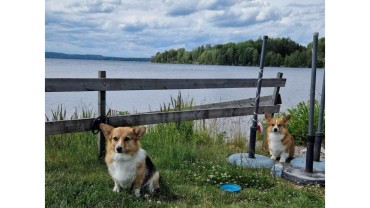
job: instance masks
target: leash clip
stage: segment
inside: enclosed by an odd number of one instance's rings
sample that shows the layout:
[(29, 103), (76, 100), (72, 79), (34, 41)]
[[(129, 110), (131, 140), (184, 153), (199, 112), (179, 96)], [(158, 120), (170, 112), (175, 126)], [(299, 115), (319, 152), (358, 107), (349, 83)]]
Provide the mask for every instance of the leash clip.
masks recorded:
[(101, 131), (100, 130), (99, 125), (102, 123), (108, 124), (108, 117), (106, 116), (100, 116), (98, 117), (93, 121), (91, 125), (91, 129), (92, 133), (96, 135), (97, 134)]

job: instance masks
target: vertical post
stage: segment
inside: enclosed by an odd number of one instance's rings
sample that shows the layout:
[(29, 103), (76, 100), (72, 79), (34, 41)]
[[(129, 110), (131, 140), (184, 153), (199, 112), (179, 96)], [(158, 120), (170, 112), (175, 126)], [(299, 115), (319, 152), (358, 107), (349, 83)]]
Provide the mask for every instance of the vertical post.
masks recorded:
[(310, 99), (309, 120), (309, 125), (307, 139), (307, 147), (306, 160), (306, 164), (305, 171), (309, 173), (313, 173), (313, 160), (314, 142), (315, 138), (314, 131), (314, 111), (315, 97), (316, 75), (317, 54), (318, 38), (318, 34), (317, 32), (313, 34), (313, 39), (312, 60), (312, 65), (311, 78)]
[(317, 129), (315, 142), (314, 149), (314, 161), (315, 161), (319, 162), (320, 160), (321, 146), (323, 134), (322, 130), (323, 122), (323, 117), (325, 105), (325, 70), (324, 72), (323, 81), (322, 85), (322, 89), (320, 105), (320, 109), (318, 121), (318, 125)]
[[(99, 91), (98, 94), (98, 115), (101, 116), (105, 116), (106, 114), (106, 91)], [(98, 137), (98, 155), (100, 159), (104, 157), (105, 153), (105, 138), (102, 132), (100, 132), (97, 137)], [(106, 71), (98, 71), (98, 77), (101, 78), (106, 78)]]
[(263, 39), (261, 54), (260, 64), (259, 75), (257, 83), (257, 88), (256, 95), (254, 112), (253, 119), (253, 123), (251, 128), (250, 129), (249, 151), (248, 157), (251, 158), (255, 158), (255, 148), (256, 138), (257, 122), (257, 118), (259, 103), (261, 87), (262, 83), (263, 71), (265, 56), (266, 43), (267, 43), (268, 36), (264, 36)]
[[(274, 105), (281, 104), (280, 101), (282, 101), (278, 99), (280, 99), (279, 95), (280, 87), (275, 87), (272, 95), (272, 104)], [(280, 79), (283, 77), (283, 73), (279, 72), (277, 74), (277, 78)], [(271, 113), (272, 118), (274, 115), (274, 113)]]

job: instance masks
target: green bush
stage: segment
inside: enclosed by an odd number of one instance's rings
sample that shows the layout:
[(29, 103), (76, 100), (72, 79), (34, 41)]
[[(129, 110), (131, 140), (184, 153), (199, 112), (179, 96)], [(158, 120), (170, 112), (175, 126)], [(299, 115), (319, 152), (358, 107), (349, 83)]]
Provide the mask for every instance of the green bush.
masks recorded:
[[(296, 144), (305, 144), (306, 142), (306, 137), (308, 133), (309, 113), (309, 102), (299, 102), (296, 107), (286, 110), (289, 112), (283, 112), (278, 116), (280, 117), (285, 116), (289, 113), (291, 115), (291, 119), (288, 123), (289, 132), (294, 138)], [(315, 134), (317, 130), (319, 113), (320, 106), (319, 102), (315, 99), (314, 112), (314, 132)], [(322, 130), (324, 134), (325, 132), (325, 114), (324, 112), (323, 121), (323, 125)]]

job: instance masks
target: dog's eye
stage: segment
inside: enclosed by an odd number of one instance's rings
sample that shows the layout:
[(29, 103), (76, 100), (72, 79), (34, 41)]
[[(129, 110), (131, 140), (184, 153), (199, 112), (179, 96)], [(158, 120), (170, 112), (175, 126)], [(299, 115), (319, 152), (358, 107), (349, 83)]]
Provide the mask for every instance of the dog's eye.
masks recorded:
[(114, 137), (113, 140), (116, 141), (119, 139), (116, 137)]
[(128, 141), (129, 139), (130, 138), (126, 137), (125, 136), (124, 141)]
[(281, 127), (282, 125), (283, 124), (278, 124), (278, 127)]

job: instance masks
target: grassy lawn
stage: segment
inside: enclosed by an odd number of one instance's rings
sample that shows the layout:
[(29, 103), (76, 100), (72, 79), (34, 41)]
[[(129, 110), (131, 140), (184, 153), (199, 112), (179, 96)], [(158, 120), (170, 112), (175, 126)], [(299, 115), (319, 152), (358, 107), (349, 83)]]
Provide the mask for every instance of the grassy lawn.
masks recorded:
[[(206, 131), (194, 131), (189, 123), (179, 127), (172, 123), (151, 127), (142, 140), (142, 148), (145, 149), (159, 170), (161, 187), (153, 196), (142, 197), (138, 199), (134, 197), (132, 190), (116, 193), (112, 191), (114, 183), (109, 175), (106, 165), (97, 159), (97, 137), (89, 132), (51, 136), (46, 138), (45, 145), (46, 154), (45, 159), (46, 164), (45, 185), (46, 194), (45, 203), (46, 207), (254, 207), (312, 207), (316, 208), (325, 206), (325, 191), (323, 187), (309, 186), (298, 186), (283, 179), (271, 177), (269, 170), (247, 169), (229, 164), (226, 160), (229, 155), (239, 152), (245, 152), (245, 144), (239, 140), (231, 143), (226, 143), (221, 136), (210, 136)], [(237, 194), (226, 193), (219, 189), (219, 184), (227, 182), (238, 183), (242, 188), (241, 192)]]

